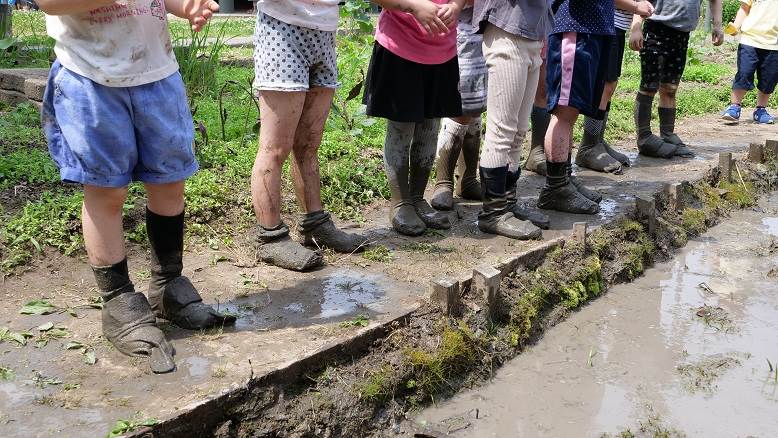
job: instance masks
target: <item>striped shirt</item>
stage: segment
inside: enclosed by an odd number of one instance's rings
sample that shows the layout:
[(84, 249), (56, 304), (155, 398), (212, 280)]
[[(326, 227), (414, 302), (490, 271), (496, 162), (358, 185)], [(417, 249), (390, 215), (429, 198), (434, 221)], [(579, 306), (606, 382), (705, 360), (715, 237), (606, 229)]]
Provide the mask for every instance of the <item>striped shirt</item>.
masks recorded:
[(615, 9), (615, 15), (614, 24), (616, 28), (626, 31), (630, 30), (631, 25), (633, 17), (633, 14), (619, 9)]

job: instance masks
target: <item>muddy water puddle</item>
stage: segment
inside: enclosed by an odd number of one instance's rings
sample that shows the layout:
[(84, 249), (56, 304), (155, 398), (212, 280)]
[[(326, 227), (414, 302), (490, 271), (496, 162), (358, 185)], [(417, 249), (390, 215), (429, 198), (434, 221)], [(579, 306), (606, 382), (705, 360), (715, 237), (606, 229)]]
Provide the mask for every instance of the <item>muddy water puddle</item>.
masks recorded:
[(615, 286), (606, 294), (545, 333), (542, 339), (497, 372), (493, 381), (483, 387), (466, 392), (420, 413), (413, 421), (437, 431), (461, 437), (599, 437), (606, 433), (614, 436), (628, 430), (639, 436), (735, 437), (778, 437), (778, 284), (778, 280), (766, 274), (778, 266), (778, 245), (778, 217), (774, 214), (778, 196), (773, 196), (757, 211), (738, 212), (700, 238), (694, 240), (670, 262), (658, 264), (634, 283)]

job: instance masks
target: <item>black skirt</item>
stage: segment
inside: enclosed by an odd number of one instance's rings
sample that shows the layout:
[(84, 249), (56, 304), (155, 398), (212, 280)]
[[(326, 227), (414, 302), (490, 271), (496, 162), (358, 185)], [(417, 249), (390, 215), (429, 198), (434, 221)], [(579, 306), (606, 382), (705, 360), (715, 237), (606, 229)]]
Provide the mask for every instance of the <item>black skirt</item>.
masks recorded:
[(425, 119), (433, 119), (445, 117), (457, 117), (462, 115), (462, 107), (459, 89), (459, 70), (456, 56), (444, 63), (432, 65), (416, 63), (397, 56), (376, 42), (373, 51), (365, 82), (363, 102), (366, 106), (366, 115), (402, 122), (421, 122)]

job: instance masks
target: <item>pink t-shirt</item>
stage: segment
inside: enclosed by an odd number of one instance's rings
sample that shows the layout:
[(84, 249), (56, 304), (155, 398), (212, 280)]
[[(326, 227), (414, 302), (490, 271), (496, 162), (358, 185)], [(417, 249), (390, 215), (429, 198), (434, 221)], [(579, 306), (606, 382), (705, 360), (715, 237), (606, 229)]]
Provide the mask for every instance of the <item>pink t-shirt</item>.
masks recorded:
[[(375, 38), (379, 44), (396, 55), (410, 61), (422, 64), (442, 64), (456, 56), (456, 21), (445, 35), (428, 34), (419, 22), (409, 13), (384, 9), (379, 16)], [(446, 4), (450, 0), (429, 0), (438, 4)]]

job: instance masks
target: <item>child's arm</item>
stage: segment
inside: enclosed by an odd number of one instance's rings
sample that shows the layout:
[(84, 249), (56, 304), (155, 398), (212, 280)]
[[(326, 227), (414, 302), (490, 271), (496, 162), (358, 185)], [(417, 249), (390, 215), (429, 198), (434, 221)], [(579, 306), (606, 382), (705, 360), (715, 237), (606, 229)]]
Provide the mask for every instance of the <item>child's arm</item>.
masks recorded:
[(629, 43), (629, 47), (634, 51), (638, 51), (642, 49), (643, 45), (643, 34), (642, 29), (644, 18), (640, 15), (634, 14), (630, 32)]
[(166, 11), (176, 16), (185, 19), (189, 21), (193, 31), (197, 32), (201, 30), (214, 13), (219, 10), (219, 6), (214, 0), (165, 0)]
[(711, 12), (713, 24), (713, 29), (711, 35), (711, 39), (714, 46), (719, 46), (723, 43), (724, 37), (722, 26), (722, 12), (723, 4), (722, 0), (709, 0), (709, 7)]
[(37, 3), (40, 9), (45, 13), (49, 15), (71, 15), (85, 13), (98, 8), (108, 6), (114, 4), (116, 0), (38, 0)]
[(644, 18), (652, 15), (654, 8), (650, 2), (646, 0), (637, 1), (631, 0), (615, 0), (615, 4), (616, 8), (624, 11), (639, 15)]
[(427, 32), (437, 34), (447, 33), (449, 30), (443, 21), (438, 16), (438, 5), (428, 0), (370, 0), (374, 3), (386, 9), (395, 10), (411, 13)]
[(741, 2), (740, 7), (736, 15), (733, 25), (736, 30), (736, 33), (739, 33), (742, 26), (743, 22), (750, 12), (750, 6), (745, 4)]
[(438, 13), (438, 17), (440, 17), (446, 25), (447, 27), (451, 28), (454, 23), (456, 23), (457, 19), (467, 0), (452, 0), (448, 3), (440, 6)]

